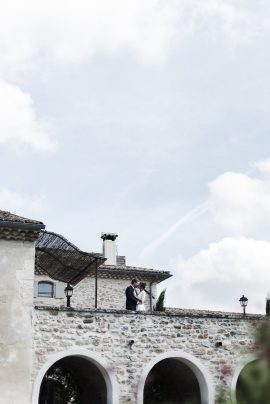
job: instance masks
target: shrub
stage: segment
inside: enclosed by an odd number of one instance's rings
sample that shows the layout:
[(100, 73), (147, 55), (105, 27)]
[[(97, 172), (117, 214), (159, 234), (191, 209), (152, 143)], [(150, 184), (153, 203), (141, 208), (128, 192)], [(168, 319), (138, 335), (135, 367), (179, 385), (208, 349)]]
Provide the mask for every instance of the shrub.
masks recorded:
[(266, 298), (266, 315), (269, 316), (270, 316), (270, 295), (269, 292)]
[(157, 300), (155, 308), (155, 311), (165, 311), (165, 307), (164, 305), (165, 301), (165, 297), (166, 289), (164, 289), (160, 294)]

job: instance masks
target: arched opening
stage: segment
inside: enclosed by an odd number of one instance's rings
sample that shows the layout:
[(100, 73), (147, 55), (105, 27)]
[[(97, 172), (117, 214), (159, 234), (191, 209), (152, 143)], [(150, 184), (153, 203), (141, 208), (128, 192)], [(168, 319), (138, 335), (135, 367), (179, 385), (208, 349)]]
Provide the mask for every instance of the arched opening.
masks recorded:
[[(83, 349), (73, 349), (60, 352), (49, 356), (47, 361), (42, 365), (37, 374), (33, 385), (32, 404), (39, 404), (40, 400), (42, 400), (43, 388), (42, 384), (50, 368), (57, 363), (58, 364), (68, 366), (67, 373), (64, 374), (64, 379), (69, 380), (70, 375), (72, 376), (74, 381), (73, 388), (77, 389), (77, 387), (84, 392), (80, 391), (82, 397), (86, 394), (85, 391), (89, 391), (90, 388), (86, 390), (82, 384), (84, 383), (94, 387), (86, 401), (81, 401), (80, 404), (90, 404), (95, 402), (99, 403), (93, 395), (93, 390), (94, 392), (98, 386), (98, 390), (103, 389), (102, 400), (104, 400), (104, 385), (103, 381), (105, 382), (106, 396), (106, 404), (119, 404), (119, 391), (118, 384), (116, 379), (114, 366), (99, 354), (82, 348)], [(55, 402), (54, 404), (59, 404), (59, 402)], [(78, 360), (82, 358), (82, 362)], [(60, 374), (63, 370), (59, 370)], [(67, 401), (65, 404), (69, 404)]]
[(197, 379), (195, 375), (188, 365), (175, 358), (168, 358), (170, 359), (165, 359), (157, 363), (150, 371), (146, 379), (144, 389), (144, 404), (168, 404), (166, 403), (174, 404), (185, 403), (200, 404), (201, 400), (200, 387)]
[(269, 368), (266, 361), (259, 359), (254, 359), (245, 365), (240, 372), (236, 382), (235, 395), (237, 404), (259, 404), (270, 403), (270, 373)]
[(147, 365), (143, 371), (138, 386), (138, 404), (186, 404), (214, 404), (214, 394), (212, 380), (207, 370), (197, 359), (191, 355), (181, 351), (170, 351), (153, 358)]
[(101, 372), (95, 364), (84, 358), (76, 356), (67, 356), (57, 361), (48, 369), (43, 378), (40, 389), (38, 404), (65, 404), (69, 403), (76, 404), (107, 404), (107, 391), (106, 382)]

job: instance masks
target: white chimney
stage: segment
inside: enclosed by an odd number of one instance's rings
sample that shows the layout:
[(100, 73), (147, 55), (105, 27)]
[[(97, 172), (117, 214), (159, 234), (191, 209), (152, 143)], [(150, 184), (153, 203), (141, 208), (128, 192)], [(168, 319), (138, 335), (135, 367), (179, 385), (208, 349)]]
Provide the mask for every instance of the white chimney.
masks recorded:
[(101, 237), (103, 240), (103, 256), (107, 259), (104, 264), (107, 265), (116, 265), (117, 263), (116, 256), (117, 254), (116, 245), (115, 241), (118, 236), (117, 234), (113, 233), (103, 233), (102, 232)]

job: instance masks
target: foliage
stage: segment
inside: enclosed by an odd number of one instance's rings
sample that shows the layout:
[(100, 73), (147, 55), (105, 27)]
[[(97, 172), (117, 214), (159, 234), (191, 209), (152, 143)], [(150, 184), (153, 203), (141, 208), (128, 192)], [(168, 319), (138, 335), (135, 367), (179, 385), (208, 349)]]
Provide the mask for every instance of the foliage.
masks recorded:
[[(236, 402), (239, 404), (245, 403), (246, 404), (266, 404), (270, 403), (270, 388), (269, 390), (270, 382), (270, 322), (268, 318), (264, 321), (260, 322), (255, 334), (255, 345), (257, 352), (257, 359), (250, 362), (243, 368), (238, 378), (235, 392), (236, 396)], [(230, 402), (230, 394), (229, 390), (222, 390), (219, 395), (216, 402), (218, 404), (226, 404)]]
[(166, 287), (160, 294), (157, 300), (155, 308), (155, 311), (165, 311), (165, 305), (164, 307), (165, 301), (165, 299)]
[(261, 359), (258, 359), (253, 361), (246, 365), (240, 374), (237, 384), (237, 390), (236, 392), (237, 402), (242, 403), (242, 402), (263, 404), (269, 403), (270, 397), (269, 387), (269, 383), (270, 379), (269, 369), (265, 360)]
[(266, 315), (269, 316), (270, 316), (270, 295), (268, 292), (266, 299)]
[(216, 404), (226, 404), (231, 403), (229, 392), (225, 390), (221, 390), (219, 394), (216, 399)]
[(80, 404), (80, 399), (79, 388), (72, 375), (64, 368), (60, 366), (57, 363), (51, 367), (46, 374), (42, 382), (41, 391), (39, 399), (39, 404)]

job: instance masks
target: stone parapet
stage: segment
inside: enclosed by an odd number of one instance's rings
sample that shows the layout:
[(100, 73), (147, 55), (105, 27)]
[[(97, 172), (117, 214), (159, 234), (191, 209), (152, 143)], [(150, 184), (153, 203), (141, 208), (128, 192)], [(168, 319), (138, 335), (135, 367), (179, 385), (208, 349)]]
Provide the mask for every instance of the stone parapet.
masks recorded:
[(209, 311), (189, 309), (174, 309), (170, 310), (168, 307), (165, 311), (151, 311), (137, 312), (128, 310), (110, 309), (79, 308), (71, 308), (46, 305), (34, 305), (35, 310), (48, 311), (54, 312), (53, 311), (74, 313), (74, 315), (84, 315), (84, 313), (102, 314), (111, 314), (132, 315), (136, 312), (136, 315), (149, 316), (178, 317), (212, 318), (221, 319), (232, 319), (244, 321), (252, 321), (261, 320), (265, 319), (265, 316), (260, 314), (248, 314), (244, 316), (239, 313), (229, 312)]

